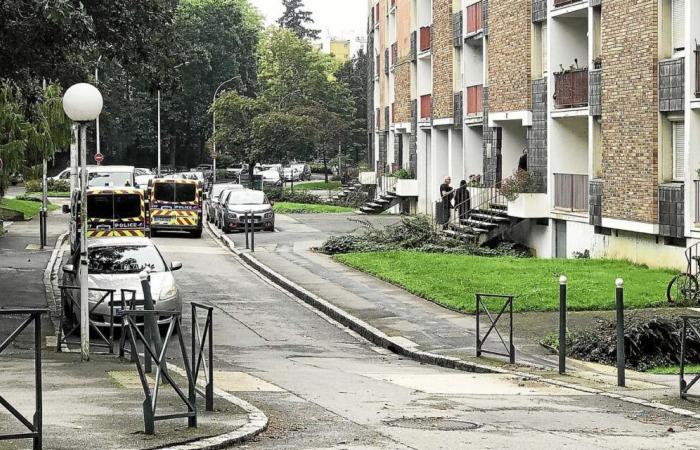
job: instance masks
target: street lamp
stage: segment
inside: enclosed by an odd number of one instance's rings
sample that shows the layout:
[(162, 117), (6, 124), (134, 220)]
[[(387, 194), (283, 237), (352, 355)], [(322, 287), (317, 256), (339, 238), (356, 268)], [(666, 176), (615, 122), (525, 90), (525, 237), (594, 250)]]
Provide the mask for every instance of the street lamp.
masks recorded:
[[(161, 94), (160, 83), (157, 92), (157, 176), (160, 177), (161, 175)], [(180, 68), (180, 67), (189, 65), (190, 64), (189, 60), (173, 67), (173, 70)]]
[[(212, 113), (213, 117), (213, 132), (212, 136), (213, 148), (213, 158), (212, 156), (213, 163), (212, 167), (213, 171), (213, 180), (212, 184), (216, 183), (217, 172), (216, 163), (218, 154), (216, 148), (216, 119), (215, 112), (213, 109)], [(212, 105), (215, 102), (219, 92), (223, 86), (232, 81), (237, 80), (241, 80), (241, 75), (236, 75), (236, 76), (223, 82), (219, 85), (215, 91), (213, 98)]]
[[(89, 314), (88, 291), (88, 260), (87, 237), (87, 186), (88, 182), (86, 132), (88, 122), (95, 120), (99, 117), (103, 107), (103, 101), (102, 96), (98, 89), (89, 83), (80, 83), (70, 87), (65, 93), (63, 99), (63, 107), (66, 114), (71, 120), (79, 124), (79, 148), (81, 169), (80, 174), (81, 178), (80, 185), (81, 192), (80, 199), (80, 217), (81, 221), (80, 242), (80, 263), (79, 268), (80, 290), (80, 318), (81, 340), (81, 359), (85, 361), (89, 360)], [(78, 159), (72, 157), (71, 162)]]

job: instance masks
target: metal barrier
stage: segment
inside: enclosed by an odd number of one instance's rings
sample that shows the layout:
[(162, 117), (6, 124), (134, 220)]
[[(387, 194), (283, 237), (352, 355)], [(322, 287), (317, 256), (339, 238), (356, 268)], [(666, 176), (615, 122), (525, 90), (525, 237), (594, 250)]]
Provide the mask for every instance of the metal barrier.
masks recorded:
[[(89, 320), (91, 327), (102, 341), (90, 344), (99, 347), (104, 347), (108, 349), (109, 354), (114, 354), (114, 320), (115, 314), (114, 305), (115, 307), (114, 296), (115, 290), (90, 288), (88, 292), (100, 292), (105, 294), (89, 309), (89, 317), (93, 314), (96, 308), (102, 304), (108, 298), (110, 299), (108, 303), (110, 309), (109, 320), (109, 338), (105, 337), (102, 332), (92, 319)], [(57, 352), (61, 352), (62, 345), (68, 343), (67, 341), (74, 333), (80, 329), (80, 323), (78, 322), (65, 334), (63, 329), (65, 316), (65, 304), (63, 304), (61, 310), (60, 325), (57, 334)], [(72, 286), (58, 285), (62, 293), (62, 298), (72, 298), (66, 294), (66, 290), (80, 290), (79, 286)], [(80, 305), (71, 299), (73, 306)]]
[[(155, 433), (155, 421), (188, 418), (188, 427), (192, 428), (197, 426), (196, 398), (192, 393), (194, 380), (187, 356), (186, 349), (180, 323), (181, 316), (179, 312), (153, 310), (126, 310), (119, 313), (126, 325), (131, 348), (137, 349), (137, 340), (143, 344), (144, 352), (144, 365), (138, 356), (136, 360), (136, 365), (145, 396), (143, 406), (145, 429), (145, 433), (151, 435)], [(177, 333), (183, 364), (186, 371), (190, 397), (186, 395), (173, 379), (167, 369), (167, 353), (169, 341), (173, 334)], [(153, 340), (145, 336), (134, 319), (139, 316), (145, 319), (149, 316), (154, 319), (163, 316), (171, 318), (169, 326), (162, 344), (162, 349), (157, 353)], [(174, 390), (185, 405), (187, 412), (157, 415), (157, 408), (158, 396), (161, 383), (161, 376)], [(149, 385), (144, 366), (151, 357), (157, 366), (153, 390)], [(136, 354), (135, 350), (132, 354)]]
[(247, 211), (244, 215), (244, 226), (246, 241), (246, 249), (250, 249), (253, 253), (255, 250), (255, 214), (251, 211)]
[(0, 309), (0, 316), (28, 316), (0, 345), (0, 354), (33, 322), (34, 324), (34, 349), (35, 371), (35, 412), (31, 422), (26, 418), (3, 397), (0, 395), (0, 404), (6, 409), (20, 422), (28, 429), (29, 433), (19, 433), (0, 435), (0, 441), (7, 440), (33, 439), (33, 450), (42, 450), (43, 428), (42, 424), (43, 414), (41, 359), (41, 340), (42, 336), (41, 327), (41, 316), (49, 311), (46, 309)]
[(700, 333), (696, 327), (692, 323), (692, 321), (700, 321), (700, 316), (694, 315), (684, 315), (680, 317), (683, 319), (681, 342), (680, 369), (679, 375), (680, 381), (680, 396), (682, 399), (693, 398), (700, 398), (700, 395), (696, 394), (688, 394), (689, 391), (698, 380), (700, 380), (700, 374), (696, 374), (689, 382), (685, 379), (686, 353), (686, 342), (688, 335), (688, 329), (693, 333), (696, 339), (700, 339)]
[[(508, 357), (511, 364), (515, 364), (515, 347), (513, 341), (513, 304), (514, 296), (510, 295), (480, 294), (476, 294), (476, 356), (479, 357), (484, 353), (500, 356)], [(483, 344), (489, 336), (492, 331), (495, 331), (505, 349), (506, 354), (483, 349)], [(509, 342), (507, 345), (497, 326), (498, 322), (506, 311), (507, 309), (510, 318), (509, 329)], [(499, 299), (506, 300), (495, 318), (484, 302), (484, 299)], [(480, 328), (480, 320), (482, 307), (490, 322), (490, 325), (485, 335), (481, 339)]]
[[(136, 297), (137, 291), (128, 289), (120, 289), (121, 311), (132, 310), (136, 309), (137, 304), (143, 305), (143, 301), (137, 302)], [(130, 352), (131, 362), (135, 362), (137, 357), (136, 352), (131, 350), (131, 346), (127, 351), (126, 346), (126, 333), (122, 322), (122, 331), (120, 335), (119, 350), (119, 357), (123, 359), (126, 352)], [(127, 301), (126, 296), (127, 294), (131, 296), (128, 302), (129, 306), (127, 309)]]
[[(191, 302), (192, 338), (192, 361), (191, 365), (193, 376), (193, 382), (191, 386), (190, 398), (195, 398), (197, 393), (205, 398), (206, 411), (213, 411), (214, 409), (213, 353), (213, 307), (207, 306), (195, 302)], [(197, 387), (197, 382), (200, 370), (203, 365), (206, 386), (204, 392)], [(198, 311), (199, 309), (207, 311), (204, 327), (204, 334), (200, 331)], [(205, 357), (204, 349), (208, 340), (208, 355)]]

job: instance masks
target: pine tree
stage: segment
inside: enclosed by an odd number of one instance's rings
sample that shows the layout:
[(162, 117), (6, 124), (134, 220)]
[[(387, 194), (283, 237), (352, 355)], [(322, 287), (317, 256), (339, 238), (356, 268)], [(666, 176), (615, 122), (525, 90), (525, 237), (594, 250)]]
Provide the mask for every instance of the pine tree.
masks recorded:
[(289, 29), (295, 33), (300, 39), (306, 39), (315, 40), (319, 38), (320, 30), (308, 28), (307, 25), (312, 25), (314, 22), (310, 11), (303, 10), (304, 4), (303, 0), (282, 0), (285, 10), (282, 16), (277, 21), (280, 27)]

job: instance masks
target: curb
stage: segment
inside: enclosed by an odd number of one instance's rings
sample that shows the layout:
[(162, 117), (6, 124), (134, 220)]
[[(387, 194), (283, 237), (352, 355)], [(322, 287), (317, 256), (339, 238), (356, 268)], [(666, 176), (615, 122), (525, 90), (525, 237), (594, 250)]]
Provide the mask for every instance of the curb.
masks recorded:
[[(191, 442), (168, 445), (158, 448), (177, 450), (213, 450), (225, 448), (251, 439), (268, 429), (269, 418), (260, 410), (246, 401), (227, 392), (215, 387), (214, 392), (217, 398), (221, 398), (230, 403), (244, 410), (248, 416), (247, 424), (233, 431), (215, 436), (202, 438)], [(51, 302), (54, 308), (59, 308), (63, 305), (57, 304), (53, 282), (56, 278), (58, 255), (69, 232), (65, 232), (58, 239), (44, 273), (43, 279), (47, 298), (47, 302)], [(168, 369), (186, 378), (187, 374), (185, 370), (171, 363), (167, 363)], [(199, 380), (199, 384), (204, 387), (204, 380)]]
[(43, 280), (46, 298), (50, 313), (49, 319), (54, 323), (54, 328), (57, 329), (59, 325), (56, 319), (56, 313), (62, 305), (56, 300), (56, 295), (54, 289), (54, 285), (53, 281), (57, 279), (58, 270), (57, 269), (57, 264), (62, 247), (70, 231), (66, 231), (58, 237), (51, 255), (46, 267), (44, 271)]
[(525, 379), (544, 383), (589, 394), (598, 395), (695, 419), (700, 419), (700, 413), (634, 397), (557, 380), (548, 379), (538, 375), (468, 362), (455, 357), (446, 356), (414, 350), (396, 341), (381, 331), (358, 318), (337, 307), (326, 300), (308, 291), (260, 262), (248, 253), (244, 253), (235, 248), (235, 243), (225, 235), (214, 229), (206, 222), (209, 233), (223, 242), (243, 263), (256, 271), (275, 284), (334, 320), (355, 332), (374, 344), (421, 363), (427, 364), (474, 373), (485, 373), (513, 375)]

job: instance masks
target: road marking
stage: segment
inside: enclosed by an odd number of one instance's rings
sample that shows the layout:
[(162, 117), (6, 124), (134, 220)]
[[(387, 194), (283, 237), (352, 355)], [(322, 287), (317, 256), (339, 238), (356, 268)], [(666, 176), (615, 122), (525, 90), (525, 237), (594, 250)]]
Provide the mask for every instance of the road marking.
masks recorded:
[(266, 381), (243, 372), (218, 371), (214, 371), (214, 382), (216, 387), (228, 392), (285, 392), (285, 390)]
[[(111, 380), (122, 388), (127, 389), (142, 389), (142, 384), (137, 372), (133, 371), (108, 371), (107, 373)], [(149, 385), (153, 385), (154, 381), (151, 375), (146, 375), (147, 379), (149, 383)]]

